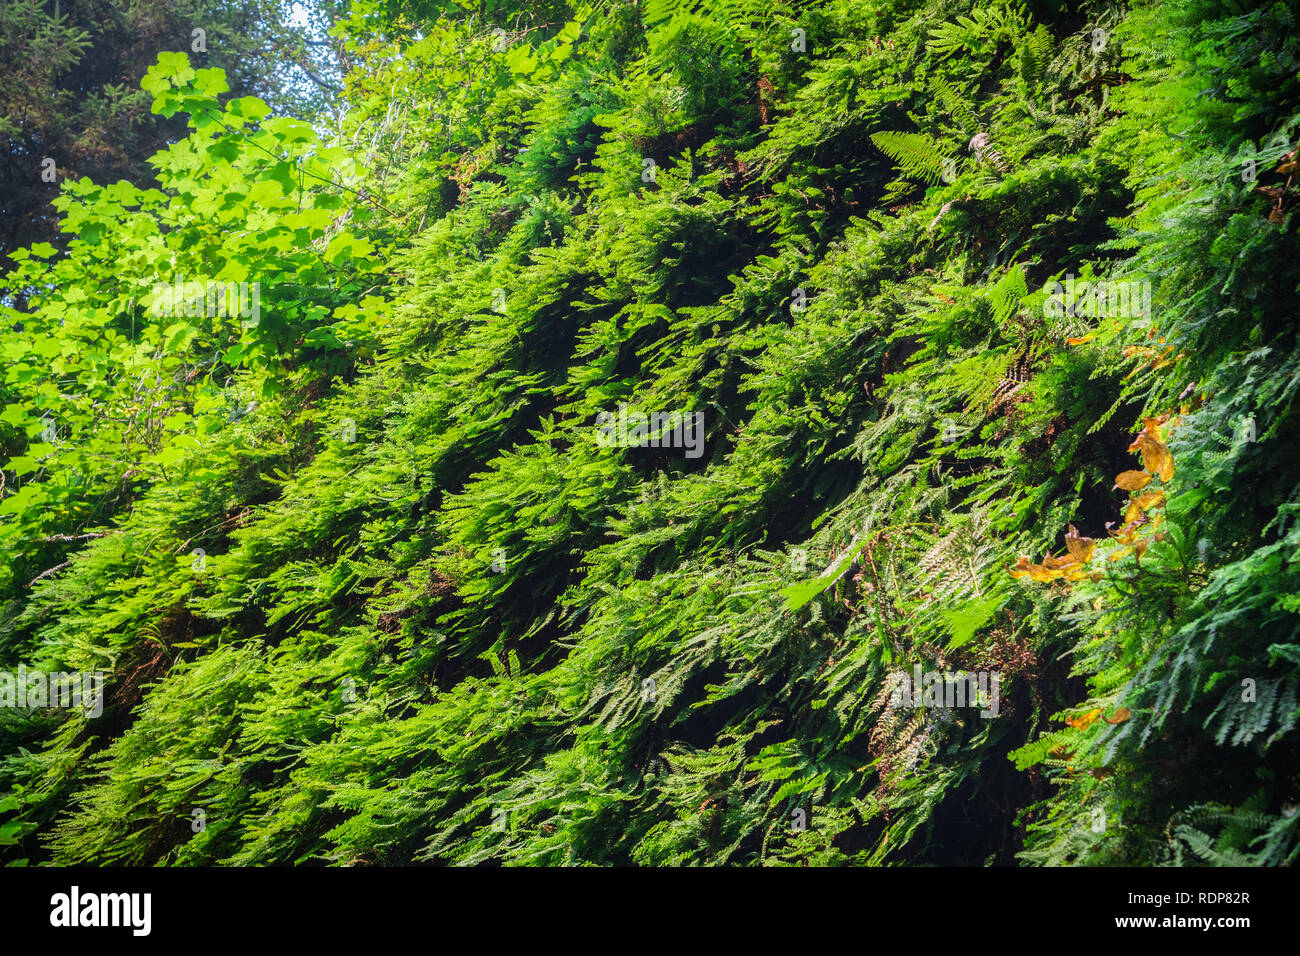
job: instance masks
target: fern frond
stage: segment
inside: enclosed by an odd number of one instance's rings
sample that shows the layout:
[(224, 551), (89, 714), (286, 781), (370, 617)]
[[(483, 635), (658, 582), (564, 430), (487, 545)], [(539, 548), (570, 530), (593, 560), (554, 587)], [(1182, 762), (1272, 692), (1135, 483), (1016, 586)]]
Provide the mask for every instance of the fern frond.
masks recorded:
[(871, 134), (870, 138), (877, 148), (896, 163), (904, 174), (932, 183), (938, 182), (942, 173), (944, 156), (938, 144), (925, 134), (885, 131)]

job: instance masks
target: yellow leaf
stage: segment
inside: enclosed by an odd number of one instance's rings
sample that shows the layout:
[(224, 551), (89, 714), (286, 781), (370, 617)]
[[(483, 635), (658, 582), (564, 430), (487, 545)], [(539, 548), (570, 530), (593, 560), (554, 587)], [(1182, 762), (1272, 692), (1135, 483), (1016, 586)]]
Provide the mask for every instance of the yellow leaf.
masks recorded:
[(1160, 442), (1152, 440), (1147, 442), (1142, 450), (1143, 466), (1160, 477), (1162, 481), (1169, 481), (1174, 475), (1174, 466), (1172, 457), (1167, 446)]
[(1070, 560), (1056, 559), (1047, 557), (1042, 565), (1030, 563), (1027, 557), (1022, 556), (1015, 567), (1009, 570), (1011, 576), (1017, 578), (1028, 576), (1031, 580), (1045, 583), (1060, 579), (1065, 573), (1062, 568), (1074, 567), (1074, 562)]
[(1114, 487), (1128, 491), (1138, 491), (1147, 485), (1153, 476), (1145, 471), (1135, 470), (1127, 470), (1117, 475)]
[(1101, 709), (1093, 709), (1078, 718), (1066, 718), (1066, 725), (1078, 729), (1084, 729), (1096, 721), (1101, 715)]
[(1144, 511), (1162, 506), (1165, 502), (1165, 494), (1163, 490), (1158, 489), (1146, 493), (1135, 499), (1135, 504)]
[(1138, 451), (1141, 455), (1143, 466), (1149, 472), (1160, 477), (1164, 481), (1169, 481), (1174, 475), (1174, 464), (1170, 451), (1160, 438), (1160, 430), (1154, 419), (1147, 419), (1145, 429), (1129, 447), (1129, 451)]
[(1091, 561), (1095, 547), (1095, 540), (1089, 537), (1080, 536), (1075, 526), (1071, 524), (1065, 537), (1065, 544), (1070, 556), (1074, 558), (1079, 564), (1085, 564)]

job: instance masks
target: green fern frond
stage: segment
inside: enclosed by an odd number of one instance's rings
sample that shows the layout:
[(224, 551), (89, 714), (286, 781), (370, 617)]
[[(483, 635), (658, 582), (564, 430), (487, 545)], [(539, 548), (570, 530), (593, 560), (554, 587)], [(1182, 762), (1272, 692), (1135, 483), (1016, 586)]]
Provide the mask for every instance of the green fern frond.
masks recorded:
[(904, 174), (931, 183), (939, 182), (942, 174), (944, 156), (938, 144), (925, 134), (885, 131), (871, 134), (870, 138), (877, 148), (896, 163)]
[(931, 85), (935, 95), (942, 106), (968, 135), (973, 135), (980, 127), (980, 121), (964, 97), (956, 91), (950, 83), (938, 75), (931, 78)]
[(1051, 33), (1045, 26), (1039, 25), (1034, 31), (1026, 36), (1019, 49), (1019, 76), (1031, 92), (1042, 82), (1048, 65), (1051, 60), (1054, 43)]

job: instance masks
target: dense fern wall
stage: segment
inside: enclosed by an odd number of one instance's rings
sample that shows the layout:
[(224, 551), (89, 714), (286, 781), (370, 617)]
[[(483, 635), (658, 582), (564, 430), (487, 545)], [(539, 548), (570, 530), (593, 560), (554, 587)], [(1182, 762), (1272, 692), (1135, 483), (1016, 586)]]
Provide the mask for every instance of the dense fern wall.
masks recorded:
[[(265, 863), (1290, 863), (1300, 851), (1296, 137), (1300, 134), (1295, 13), (1286, 5), (1169, 0), (1129, 8), (1102, 4), (655, 1), (500, 11), (495, 21), (359, 2), (351, 38), (353, 108), (338, 144), (356, 161), (347, 190), (323, 168), (296, 187), (320, 198), (322, 232), (294, 239), (327, 251), (331, 269), (302, 260), (290, 281), (305, 321), (363, 303), (363, 320), (326, 342), (287, 325), (224, 340), (212, 331), (207, 407), (181, 388), (166, 399), (194, 419), (172, 430), (196, 438), (152, 471), (82, 463), (86, 486), (71, 487), (56, 470), (65, 444), (37, 449), (36, 411), (9, 414), (0, 664), (110, 672), (104, 716), (0, 709), (0, 844), (11, 861)], [(705, 452), (600, 446), (597, 414), (627, 407), (704, 412)], [(891, 674), (966, 669), (1000, 675), (999, 713), (891, 703)], [(1149, 283), (1151, 307), (1067, 312), (1051, 284), (1077, 281)], [(50, 408), (56, 375), (17, 374), (23, 326), (6, 333), (9, 406)], [(157, 83), (171, 108), (200, 110), (202, 95), (179, 67)], [(14, 323), (27, 322), (27, 342), (42, 306), (10, 299)], [(64, 283), (94, 251), (74, 243)], [(339, 229), (366, 245), (335, 258)], [(278, 176), (279, 167), (238, 166), (241, 176)], [(42, 281), (34, 266), (12, 288)]]

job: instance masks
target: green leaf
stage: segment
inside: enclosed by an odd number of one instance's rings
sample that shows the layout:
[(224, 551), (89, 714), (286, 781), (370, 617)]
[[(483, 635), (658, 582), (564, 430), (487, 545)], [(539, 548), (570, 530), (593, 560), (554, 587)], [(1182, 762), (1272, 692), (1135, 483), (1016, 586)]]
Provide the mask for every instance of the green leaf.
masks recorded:
[(260, 99), (253, 96), (247, 96), (231, 99), (226, 105), (226, 111), (229, 116), (236, 117), (245, 121), (251, 121), (255, 122), (271, 114), (271, 109)]
[(869, 539), (856, 535), (845, 549), (824, 571), (811, 581), (798, 583), (784, 588), (781, 592), (786, 598), (785, 607), (786, 611), (794, 611), (806, 605), (818, 595), (828, 589), (847, 572), (866, 545)]

